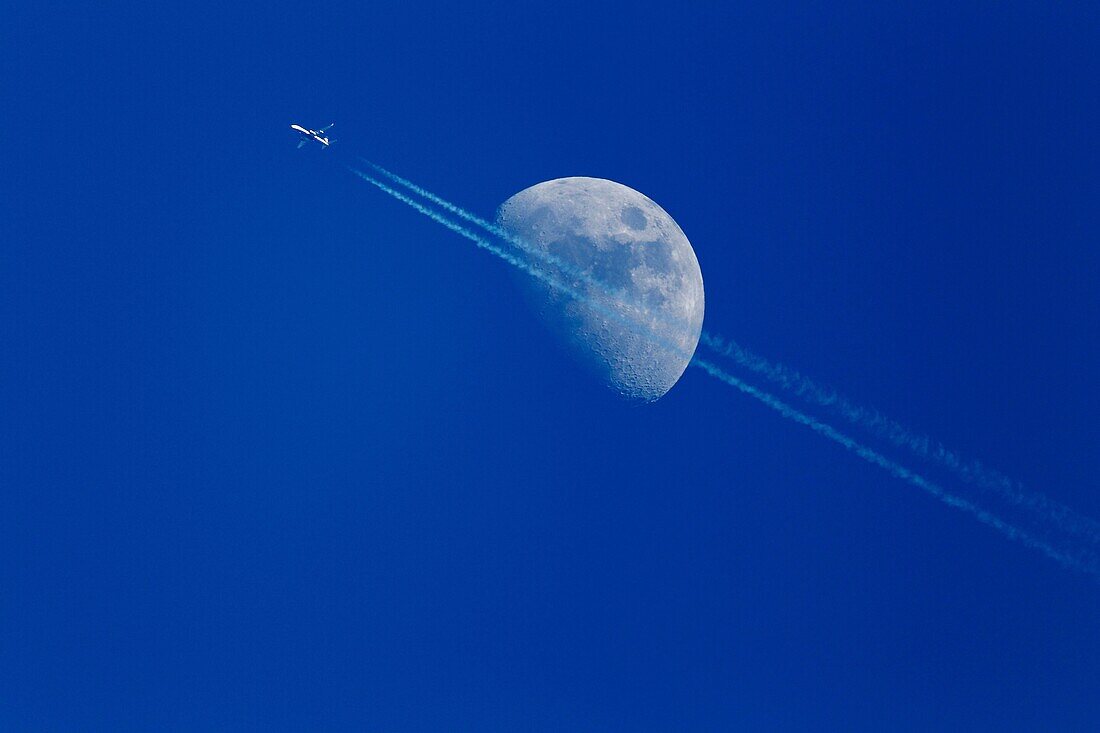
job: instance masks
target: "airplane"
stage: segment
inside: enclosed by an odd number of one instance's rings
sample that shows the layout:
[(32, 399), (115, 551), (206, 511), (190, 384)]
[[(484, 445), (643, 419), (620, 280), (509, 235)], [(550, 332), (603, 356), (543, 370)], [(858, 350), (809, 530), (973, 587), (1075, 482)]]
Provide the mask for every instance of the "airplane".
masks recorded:
[(297, 124), (292, 124), (291, 128), (304, 136), (299, 142), (298, 149), (302, 148), (311, 140), (315, 141), (322, 146), (323, 149), (331, 145), (336, 140), (332, 140), (322, 134), (332, 127), (334, 123), (330, 123), (329, 125), (319, 130), (308, 129)]

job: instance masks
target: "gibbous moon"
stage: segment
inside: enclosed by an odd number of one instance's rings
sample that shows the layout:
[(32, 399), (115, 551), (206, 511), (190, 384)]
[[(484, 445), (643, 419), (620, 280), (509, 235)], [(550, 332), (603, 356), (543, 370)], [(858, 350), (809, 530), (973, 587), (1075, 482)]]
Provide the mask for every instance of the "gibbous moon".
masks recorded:
[(529, 264), (581, 295), (580, 299), (533, 277), (525, 277), (539, 313), (581, 361), (593, 369), (608, 386), (630, 401), (653, 402), (667, 393), (683, 374), (698, 344), (704, 315), (704, 293), (700, 267), (689, 241), (675, 221), (655, 202), (627, 186), (605, 179), (572, 176), (540, 183), (511, 196), (500, 208), (496, 223), (509, 234), (525, 241), (533, 252), (524, 254)]

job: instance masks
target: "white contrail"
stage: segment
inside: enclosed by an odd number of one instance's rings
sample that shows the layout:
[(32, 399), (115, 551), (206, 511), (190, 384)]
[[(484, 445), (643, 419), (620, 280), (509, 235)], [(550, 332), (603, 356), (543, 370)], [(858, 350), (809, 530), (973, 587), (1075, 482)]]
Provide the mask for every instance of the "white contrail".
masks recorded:
[[(948, 505), (966, 512), (1008, 537), (1039, 551), (1066, 566), (1089, 573), (1100, 580), (1100, 562), (1089, 550), (1063, 549), (1008, 522), (969, 500), (949, 493), (942, 487), (824, 423), (788, 405), (772, 395), (746, 383), (709, 362), (689, 354), (647, 329), (645, 335), (672, 352), (690, 359), (691, 365), (700, 368), (712, 377), (756, 399), (790, 420), (806, 426), (894, 476), (919, 488)], [(524, 272), (619, 321), (631, 329), (646, 329), (643, 325), (597, 303), (585, 294), (562, 283), (551, 275), (536, 268), (485, 238), (350, 165), (345, 165), (349, 171), (439, 224), (467, 239)], [(472, 213), (466, 219), (490, 231)], [(707, 339), (719, 343), (714, 336)]]
[[(830, 410), (853, 425), (950, 471), (962, 480), (994, 494), (998, 499), (1029, 511), (1040, 521), (1056, 526), (1061, 530), (1100, 544), (1100, 524), (1037, 492), (1027, 490), (1024, 486), (975, 460), (967, 460), (927, 436), (918, 434), (871, 408), (859, 406), (832, 390), (821, 386), (794, 369), (771, 362), (731, 340), (703, 330), (699, 341), (713, 352), (731, 359), (741, 367), (760, 375), (811, 404)], [(614, 298), (629, 298), (627, 291), (612, 288), (592, 276), (532, 245), (521, 238), (369, 160), (361, 159), (379, 173), (427, 200), (559, 269), (565, 274), (582, 280)]]
[(406, 179), (365, 158), (359, 158), (362, 162), (368, 165), (377, 172), (429, 201), (469, 222), (476, 224), (491, 233), (521, 247), (526, 244), (514, 237), (508, 232), (492, 223), (473, 214)]
[(488, 251), (517, 268), (532, 276), (549, 283), (553, 287), (563, 290), (574, 298), (583, 299), (581, 294), (559, 283), (552, 278), (483, 237), (452, 221), (435, 211), (350, 165), (344, 165), (349, 171), (439, 224), (473, 242), (479, 247)]
[(365, 158), (359, 159), (385, 177), (449, 212), (480, 227), (487, 232), (552, 266), (569, 276), (597, 288), (611, 299), (623, 302), (629, 301), (630, 297), (625, 288), (612, 287), (571, 263), (565, 261), (519, 237), (499, 226), (470, 212), (403, 177)]
[(1100, 523), (1086, 517), (1038, 492), (1026, 490), (1021, 484), (976, 461), (968, 461), (927, 436), (916, 434), (876, 410), (856, 405), (835, 391), (822, 387), (797, 371), (783, 365), (771, 362), (730, 339), (704, 332), (700, 342), (716, 353), (729, 358), (742, 367), (765, 378), (810, 403), (830, 410), (852, 424), (868, 431), (872, 434), (950, 471), (963, 480), (995, 494), (999, 499), (1031, 511), (1036, 517), (1065, 531), (1085, 538), (1094, 543), (1100, 543)]
[(702, 369), (711, 376), (758, 400), (783, 416), (807, 427), (851, 451), (865, 460), (885, 470), (892, 475), (921, 489), (948, 505), (963, 510), (1008, 537), (1040, 551), (1063, 564), (1092, 574), (1100, 578), (1100, 565), (1092, 554), (1083, 551), (1072, 553), (1058, 549), (1044, 541), (1006, 522), (968, 500), (951, 494), (937, 484), (893, 461), (874, 450), (863, 445), (832, 427), (788, 405), (770, 394), (752, 386), (725, 372), (710, 362), (697, 357), (692, 360), (692, 365)]
[(611, 308), (605, 304), (596, 302), (583, 293), (557, 279), (551, 274), (535, 267), (474, 232), (452, 221), (421, 203), (383, 183), (350, 165), (344, 164), (348, 171), (370, 183), (382, 191), (448, 229), (473, 242), (479, 247), (493, 254), (516, 268), (579, 301), (583, 302), (594, 310), (633, 329), (645, 329), (645, 335), (655, 339), (658, 344), (674, 350), (686, 359), (690, 359), (691, 355), (658, 338), (642, 324)]

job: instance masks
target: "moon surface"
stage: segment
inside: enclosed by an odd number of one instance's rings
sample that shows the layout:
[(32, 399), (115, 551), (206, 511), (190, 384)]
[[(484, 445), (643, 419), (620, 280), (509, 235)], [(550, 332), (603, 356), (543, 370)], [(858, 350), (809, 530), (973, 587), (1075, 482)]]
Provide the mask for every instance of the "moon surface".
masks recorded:
[(673, 219), (655, 201), (624, 185), (600, 178), (570, 177), (543, 182), (515, 194), (500, 206), (496, 223), (510, 236), (525, 241), (527, 263), (573, 291), (579, 298), (534, 277), (524, 277), (539, 314), (566, 343), (572, 353), (595, 372), (608, 386), (630, 401), (653, 402), (668, 392), (683, 374), (698, 344), (704, 315), (704, 288), (699, 264), (688, 239)]

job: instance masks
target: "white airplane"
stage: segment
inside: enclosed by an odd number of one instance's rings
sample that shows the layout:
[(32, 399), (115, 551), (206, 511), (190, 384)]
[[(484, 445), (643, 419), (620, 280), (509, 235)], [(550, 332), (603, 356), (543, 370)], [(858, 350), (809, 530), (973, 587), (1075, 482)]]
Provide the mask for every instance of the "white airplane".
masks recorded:
[(332, 127), (334, 123), (330, 123), (329, 125), (319, 130), (308, 129), (296, 124), (292, 124), (291, 128), (304, 136), (299, 142), (298, 149), (302, 148), (311, 140), (316, 141), (322, 148), (326, 148), (336, 141), (322, 134)]

